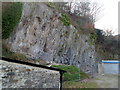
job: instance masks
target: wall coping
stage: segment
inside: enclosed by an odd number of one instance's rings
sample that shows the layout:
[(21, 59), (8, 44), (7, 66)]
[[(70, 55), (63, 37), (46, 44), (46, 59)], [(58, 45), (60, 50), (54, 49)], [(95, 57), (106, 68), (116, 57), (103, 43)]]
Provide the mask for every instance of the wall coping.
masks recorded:
[(35, 64), (23, 61), (11, 59), (10, 58), (0, 57), (1, 60), (9, 62), (21, 64), (25, 65), (30, 66), (41, 68), (44, 68), (45, 69), (57, 71), (61, 73), (65, 73), (66, 71), (59, 69), (51, 67), (49, 67), (42, 65)]

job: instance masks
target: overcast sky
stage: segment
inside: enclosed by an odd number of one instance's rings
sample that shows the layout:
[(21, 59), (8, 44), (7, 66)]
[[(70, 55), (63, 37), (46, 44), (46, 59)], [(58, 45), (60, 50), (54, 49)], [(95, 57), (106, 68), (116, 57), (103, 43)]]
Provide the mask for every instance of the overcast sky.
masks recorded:
[(103, 4), (103, 11), (102, 9), (101, 14), (98, 21), (95, 23), (95, 26), (96, 28), (105, 30), (108, 29), (113, 31), (115, 36), (117, 33), (118, 35), (118, 3), (120, 0), (95, 0), (93, 1), (97, 1), (101, 4)]

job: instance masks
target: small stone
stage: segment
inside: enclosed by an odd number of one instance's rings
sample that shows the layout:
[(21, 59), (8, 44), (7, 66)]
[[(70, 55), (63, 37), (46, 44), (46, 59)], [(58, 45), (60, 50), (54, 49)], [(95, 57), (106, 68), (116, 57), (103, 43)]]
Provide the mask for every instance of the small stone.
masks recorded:
[(11, 76), (16, 74), (14, 72), (10, 72), (8, 73), (7, 74), (7, 75), (11, 75)]

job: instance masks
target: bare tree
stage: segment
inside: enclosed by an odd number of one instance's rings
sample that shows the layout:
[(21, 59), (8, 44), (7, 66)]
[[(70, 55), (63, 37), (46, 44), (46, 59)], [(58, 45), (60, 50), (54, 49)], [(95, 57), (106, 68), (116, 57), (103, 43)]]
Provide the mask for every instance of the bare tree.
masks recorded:
[(91, 8), (90, 13), (90, 14), (92, 17), (93, 22), (95, 22), (99, 19), (99, 15), (101, 11), (103, 6), (100, 4), (100, 5), (96, 2), (92, 2), (90, 5), (90, 10)]
[(90, 0), (70, 0), (67, 2), (60, 2), (55, 4), (61, 8), (59, 9), (61, 9), (69, 13), (69, 14), (73, 14), (77, 16), (80, 16), (82, 19), (84, 23), (94, 24), (98, 19), (98, 17), (100, 13), (102, 6), (100, 5), (96, 2), (90, 2)]
[(78, 16), (84, 17), (90, 20), (90, 22), (95, 23), (96, 20), (97, 22), (98, 17), (97, 17), (99, 14), (101, 10), (102, 6), (100, 5), (96, 2), (91, 2), (88, 0), (75, 0), (75, 2), (70, 1), (68, 2), (66, 11), (69, 11), (67, 12), (72, 13)]

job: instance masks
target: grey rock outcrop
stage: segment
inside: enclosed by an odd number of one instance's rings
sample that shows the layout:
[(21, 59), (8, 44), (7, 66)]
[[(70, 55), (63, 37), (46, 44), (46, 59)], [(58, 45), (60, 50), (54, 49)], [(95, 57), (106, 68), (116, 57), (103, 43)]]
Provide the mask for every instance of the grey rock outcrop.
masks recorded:
[(59, 18), (61, 13), (58, 12), (54, 9), (49, 7), (44, 3), (24, 3), (23, 8), (22, 16), (19, 24), (16, 30), (8, 40), (8, 44), (9, 43), (11, 47), (11, 51), (18, 52), (26, 55), (26, 56), (34, 59), (35, 57), (36, 59), (38, 58), (49, 61), (53, 61), (58, 63), (62, 63), (70, 65), (74, 65), (78, 67), (87, 73), (92, 76), (97, 73), (97, 57), (94, 44), (91, 45), (89, 42), (90, 40), (90, 36), (86, 34), (80, 34), (78, 30), (72, 25), (68, 26), (64, 26), (61, 22)]

